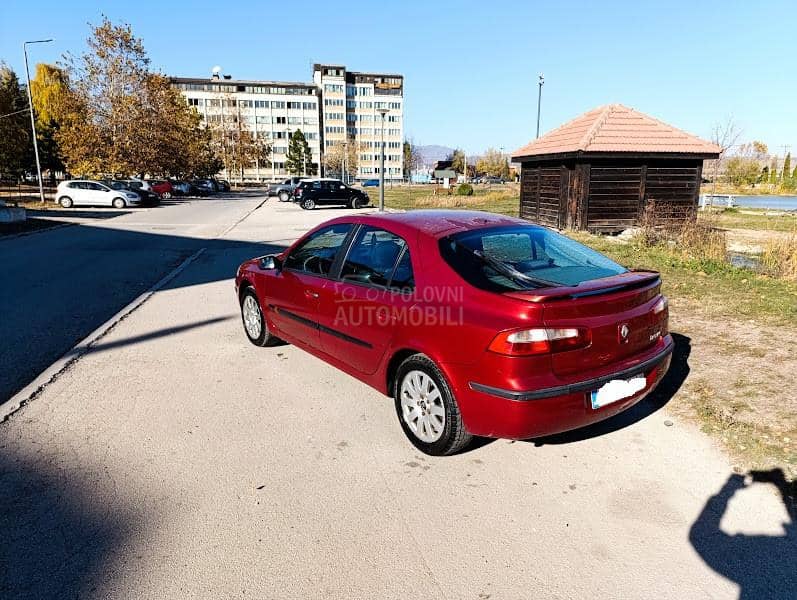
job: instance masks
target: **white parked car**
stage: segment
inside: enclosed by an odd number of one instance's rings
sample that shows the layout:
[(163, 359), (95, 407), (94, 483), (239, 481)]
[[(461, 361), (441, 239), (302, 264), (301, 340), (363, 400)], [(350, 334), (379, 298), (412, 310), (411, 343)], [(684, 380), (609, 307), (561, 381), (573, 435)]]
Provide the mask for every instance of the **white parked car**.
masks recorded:
[(117, 190), (98, 182), (89, 180), (69, 180), (58, 184), (55, 201), (65, 208), (79, 205), (96, 206), (112, 206), (116, 208), (124, 208), (130, 206), (138, 206), (141, 202), (141, 197), (136, 193), (125, 189)]

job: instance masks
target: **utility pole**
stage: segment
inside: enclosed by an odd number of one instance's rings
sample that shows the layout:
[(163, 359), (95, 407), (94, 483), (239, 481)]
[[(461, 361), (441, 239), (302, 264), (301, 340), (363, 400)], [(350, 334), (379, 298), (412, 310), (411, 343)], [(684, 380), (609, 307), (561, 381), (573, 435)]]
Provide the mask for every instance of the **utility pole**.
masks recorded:
[(379, 206), (379, 211), (384, 212), (385, 205), (384, 198), (384, 162), (385, 158), (384, 137), (385, 117), (388, 112), (388, 108), (380, 108), (376, 110), (381, 116), (381, 133), (380, 156), (380, 183)]
[(52, 39), (41, 40), (27, 41), (23, 43), (23, 50), (26, 74), (27, 88), (27, 92), (29, 103), (29, 108), (35, 157), (37, 172), (37, 178), (40, 195), (40, 200), (43, 205), (45, 202), (41, 170), (36, 131), (34, 110), (32, 104), (32, 96), (28, 60), (26, 48), (27, 44), (45, 43), (52, 42)]
[(540, 125), (541, 103), (541, 98), (542, 88), (544, 84), (544, 78), (543, 74), (539, 74), (538, 79), (538, 102), (537, 119), (536, 134), (536, 138), (539, 138), (540, 132)]

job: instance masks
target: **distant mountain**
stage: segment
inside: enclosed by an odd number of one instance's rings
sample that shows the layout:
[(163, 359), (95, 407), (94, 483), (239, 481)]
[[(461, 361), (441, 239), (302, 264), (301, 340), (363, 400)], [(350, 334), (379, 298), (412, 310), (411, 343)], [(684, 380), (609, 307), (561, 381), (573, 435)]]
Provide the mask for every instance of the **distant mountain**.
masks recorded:
[(429, 166), (433, 165), (437, 160), (445, 160), (449, 155), (453, 153), (454, 149), (448, 147), (437, 145), (425, 145), (416, 147), (421, 157), (421, 161), (424, 165)]

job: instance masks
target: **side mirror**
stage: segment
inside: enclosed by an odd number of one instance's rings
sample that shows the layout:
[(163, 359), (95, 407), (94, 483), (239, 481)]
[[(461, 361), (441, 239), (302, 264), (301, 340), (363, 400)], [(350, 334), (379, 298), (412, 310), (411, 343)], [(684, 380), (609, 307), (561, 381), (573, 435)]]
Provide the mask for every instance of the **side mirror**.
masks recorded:
[(281, 264), (276, 255), (268, 255), (263, 257), (259, 261), (259, 267), (263, 270), (281, 270)]

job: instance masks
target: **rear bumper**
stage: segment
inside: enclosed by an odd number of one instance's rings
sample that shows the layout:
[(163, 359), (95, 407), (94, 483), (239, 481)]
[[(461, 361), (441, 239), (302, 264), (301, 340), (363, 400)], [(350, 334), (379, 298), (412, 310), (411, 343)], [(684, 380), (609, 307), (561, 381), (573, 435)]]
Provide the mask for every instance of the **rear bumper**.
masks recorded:
[[(531, 390), (514, 390), (485, 385), (471, 380), (467, 371), (462, 372), (448, 364), (446, 370), (452, 382), (465, 426), (470, 433), (482, 436), (515, 439), (525, 439), (558, 433), (586, 426), (613, 416), (633, 406), (654, 390), (669, 368), (674, 345), (671, 337), (667, 336), (664, 341), (650, 356), (646, 356), (636, 364), (616, 370), (610, 373), (572, 383)], [(646, 379), (646, 387), (636, 394), (598, 409), (592, 409), (590, 393), (613, 379), (628, 379), (642, 374)]]

